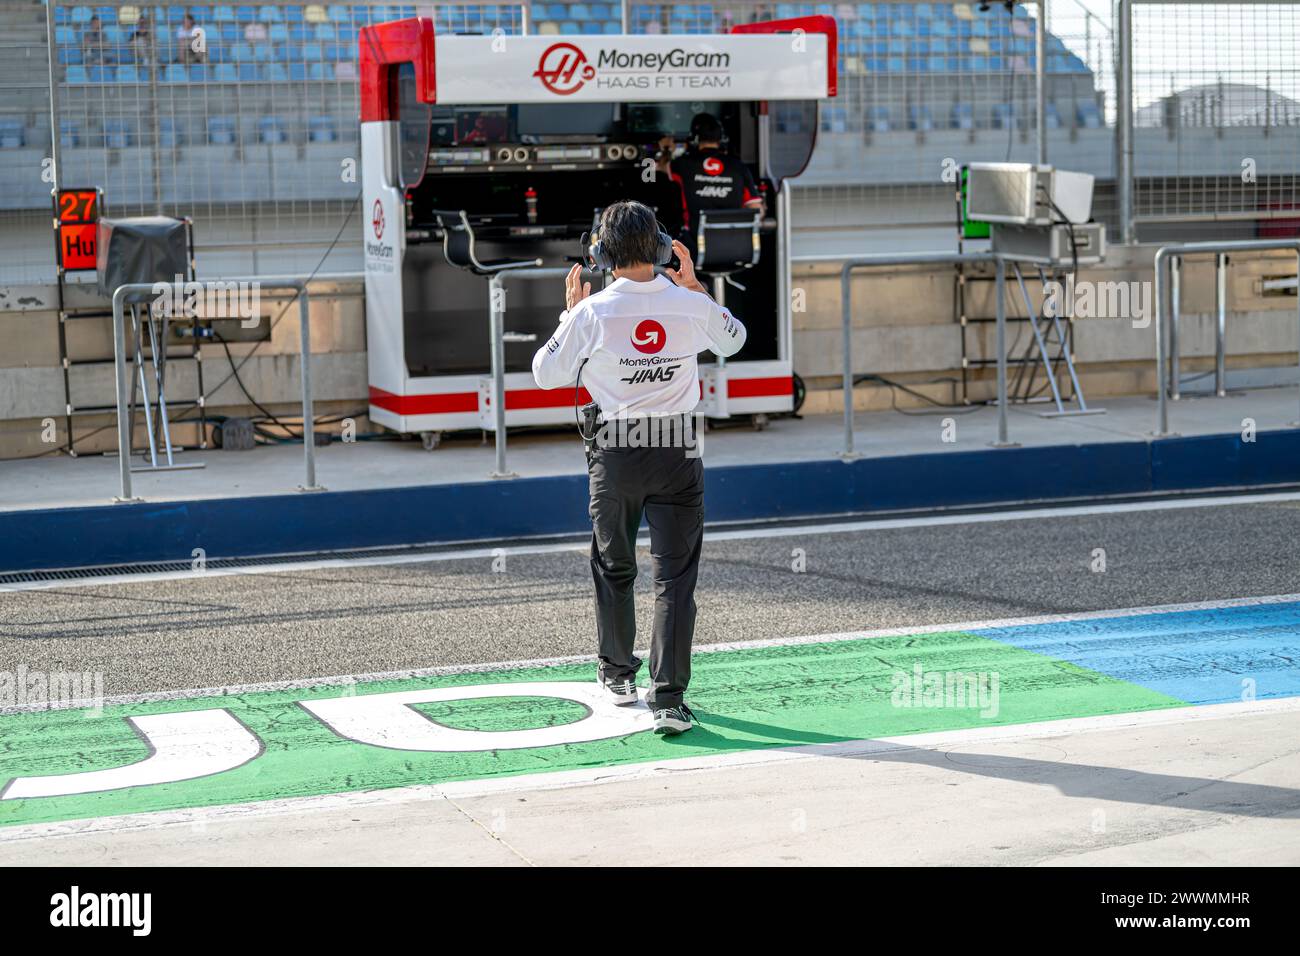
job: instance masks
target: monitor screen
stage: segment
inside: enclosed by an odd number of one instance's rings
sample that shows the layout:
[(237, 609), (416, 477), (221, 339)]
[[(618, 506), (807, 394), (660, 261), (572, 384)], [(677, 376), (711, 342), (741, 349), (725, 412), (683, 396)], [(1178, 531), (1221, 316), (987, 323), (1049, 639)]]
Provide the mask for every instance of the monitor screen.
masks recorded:
[(558, 138), (602, 139), (615, 136), (617, 103), (575, 103), (570, 104), (522, 104), (516, 107), (516, 134), (521, 142), (536, 142)]
[(688, 139), (692, 120), (698, 113), (709, 113), (718, 118), (723, 117), (723, 103), (712, 101), (630, 104), (627, 108), (627, 130), (634, 137), (641, 136), (670, 135), (679, 140)]

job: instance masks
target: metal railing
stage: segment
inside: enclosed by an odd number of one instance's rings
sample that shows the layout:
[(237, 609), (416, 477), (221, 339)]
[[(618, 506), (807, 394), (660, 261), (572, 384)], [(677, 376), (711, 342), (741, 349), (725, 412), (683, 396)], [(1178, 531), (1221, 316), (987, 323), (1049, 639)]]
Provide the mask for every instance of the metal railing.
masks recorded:
[[(1186, 255), (1211, 254), (1216, 255), (1216, 395), (1224, 396), (1226, 319), (1226, 287), (1227, 259), (1228, 253), (1291, 250), (1297, 255), (1297, 267), (1300, 272), (1300, 240), (1244, 240), (1229, 242), (1202, 242), (1164, 245), (1157, 250), (1154, 261), (1154, 295), (1156, 302), (1156, 340), (1157, 428), (1153, 434), (1158, 437), (1169, 435), (1167, 400), (1179, 398), (1178, 332), (1181, 292), (1181, 260)], [(1171, 309), (1166, 310), (1166, 281), (1170, 291)], [(1300, 295), (1297, 299), (1297, 317), (1300, 321)], [(1170, 269), (1170, 279), (1165, 279), (1165, 269)]]
[(1005, 330), (1006, 322), (1005, 295), (1005, 262), (1002, 256), (989, 252), (963, 253), (934, 252), (936, 253), (886, 254), (863, 256), (793, 256), (790, 261), (796, 265), (841, 264), (840, 277), (842, 319), (844, 447), (839, 456), (848, 461), (859, 456), (854, 449), (854, 380), (852, 350), (852, 272), (862, 268), (994, 263), (996, 271), (996, 320), (998, 436), (992, 447), (1009, 447), (1014, 444), (1008, 440)]
[[(132, 283), (117, 287), (112, 297), (113, 326), (120, 493), (114, 500), (118, 502), (132, 502), (142, 500), (133, 496), (131, 484), (131, 417), (128, 410), (130, 377), (127, 372), (124, 306), (128, 297), (141, 293), (157, 294), (161, 286), (167, 286), (175, 295), (183, 296), (185, 283)], [(298, 489), (305, 492), (326, 490), (316, 481), (313, 401), (311, 378), (310, 296), (307, 287), (307, 280), (295, 278), (246, 276), (215, 279), (206, 281), (226, 283), (256, 283), (259, 291), (278, 291), (293, 290), (299, 304), (301, 385), (304, 453), (304, 483)], [(352, 281), (365, 278), (363, 273), (335, 273), (325, 277), (313, 277), (312, 281), (327, 279)]]

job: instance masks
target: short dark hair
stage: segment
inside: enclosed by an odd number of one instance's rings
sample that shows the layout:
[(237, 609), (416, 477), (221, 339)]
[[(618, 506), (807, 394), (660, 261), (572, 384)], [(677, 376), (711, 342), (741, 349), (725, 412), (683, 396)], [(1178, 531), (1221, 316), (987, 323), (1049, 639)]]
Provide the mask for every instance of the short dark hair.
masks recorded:
[(721, 142), (724, 135), (724, 130), (720, 121), (713, 115), (709, 113), (699, 113), (693, 119), (691, 125), (691, 136), (701, 142)]
[(601, 215), (596, 237), (616, 268), (622, 268), (643, 264), (654, 264), (657, 257), (659, 225), (654, 213), (648, 206), (636, 201), (627, 200), (616, 202), (605, 208)]

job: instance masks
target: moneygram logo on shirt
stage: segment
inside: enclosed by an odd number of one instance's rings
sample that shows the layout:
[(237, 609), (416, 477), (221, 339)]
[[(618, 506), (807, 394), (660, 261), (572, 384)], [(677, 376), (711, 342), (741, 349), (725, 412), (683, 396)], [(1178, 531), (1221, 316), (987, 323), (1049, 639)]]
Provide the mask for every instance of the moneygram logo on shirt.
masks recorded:
[(595, 64), (591, 62), (586, 51), (571, 42), (559, 42), (549, 46), (543, 51), (533, 74), (549, 92), (562, 96), (573, 95), (591, 81), (604, 88), (669, 88), (680, 86), (691, 88), (729, 86), (731, 59), (731, 53), (712, 51), (692, 51), (680, 47), (657, 51), (629, 52), (613, 48), (599, 48), (595, 53)]
[(660, 323), (651, 319), (646, 319), (639, 322), (631, 334), (631, 342), (634, 348), (644, 354), (654, 354), (660, 352), (666, 344), (666, 332)]

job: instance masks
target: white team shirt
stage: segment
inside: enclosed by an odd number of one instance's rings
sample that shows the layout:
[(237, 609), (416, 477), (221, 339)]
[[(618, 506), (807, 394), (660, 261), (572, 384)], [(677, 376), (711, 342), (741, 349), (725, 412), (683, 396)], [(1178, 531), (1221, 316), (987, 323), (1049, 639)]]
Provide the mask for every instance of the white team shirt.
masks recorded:
[(679, 287), (662, 274), (646, 283), (620, 278), (560, 315), (560, 325), (551, 339), (536, 353), (531, 369), (539, 386), (547, 390), (573, 384), (581, 367), (583, 383), (607, 419), (691, 413), (701, 398), (696, 354), (707, 349), (723, 357), (737, 353), (745, 343), (747, 333), (742, 323), (707, 295)]

